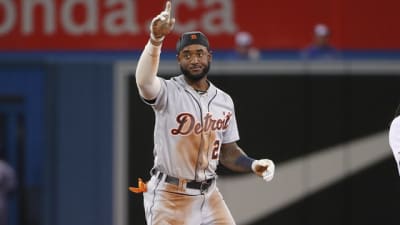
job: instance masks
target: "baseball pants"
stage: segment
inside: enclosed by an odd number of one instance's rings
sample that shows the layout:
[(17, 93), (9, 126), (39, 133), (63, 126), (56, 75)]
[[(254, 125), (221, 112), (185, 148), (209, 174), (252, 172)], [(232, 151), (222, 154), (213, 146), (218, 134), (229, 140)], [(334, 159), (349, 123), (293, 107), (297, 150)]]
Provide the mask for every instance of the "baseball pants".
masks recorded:
[(189, 188), (190, 184), (176, 178), (180, 182), (170, 182), (169, 176), (158, 172), (151, 177), (147, 185), (147, 192), (143, 193), (146, 221), (148, 225), (235, 225), (233, 218), (220, 192), (216, 186), (216, 179), (213, 179), (209, 184), (199, 187), (195, 187)]

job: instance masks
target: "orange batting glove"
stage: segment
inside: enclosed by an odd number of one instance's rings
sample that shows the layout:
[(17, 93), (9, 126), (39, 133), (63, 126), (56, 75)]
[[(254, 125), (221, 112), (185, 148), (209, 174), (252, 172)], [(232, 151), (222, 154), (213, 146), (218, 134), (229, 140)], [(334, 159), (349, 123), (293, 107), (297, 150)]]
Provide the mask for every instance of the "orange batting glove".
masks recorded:
[(131, 192), (138, 193), (142, 193), (147, 191), (147, 189), (146, 182), (145, 184), (141, 178), (138, 178), (138, 187), (129, 187), (129, 189)]

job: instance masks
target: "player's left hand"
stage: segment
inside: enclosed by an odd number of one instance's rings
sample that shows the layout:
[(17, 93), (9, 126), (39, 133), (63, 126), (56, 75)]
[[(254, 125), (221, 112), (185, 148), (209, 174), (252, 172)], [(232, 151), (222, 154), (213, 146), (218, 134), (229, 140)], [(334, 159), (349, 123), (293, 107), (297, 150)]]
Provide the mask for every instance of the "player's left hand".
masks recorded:
[(267, 182), (271, 181), (272, 180), (274, 176), (275, 166), (273, 161), (268, 159), (261, 159), (259, 160), (254, 160), (252, 164), (252, 169), (254, 173), (261, 177)]
[(171, 12), (171, 3), (172, 2), (168, 1), (166, 3), (165, 10), (163, 11), (158, 15), (152, 19), (150, 26), (150, 33), (151, 39), (157, 42), (162, 42), (167, 34), (169, 34), (172, 30), (174, 26), (175, 22), (175, 18), (172, 17)]

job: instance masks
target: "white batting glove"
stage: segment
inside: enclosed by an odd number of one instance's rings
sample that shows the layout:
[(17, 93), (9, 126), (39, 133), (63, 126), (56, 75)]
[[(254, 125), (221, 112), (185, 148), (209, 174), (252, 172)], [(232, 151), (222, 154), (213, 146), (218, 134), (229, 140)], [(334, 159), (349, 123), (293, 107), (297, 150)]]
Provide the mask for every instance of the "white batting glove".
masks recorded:
[(272, 160), (266, 159), (262, 159), (258, 160), (254, 160), (251, 167), (252, 167), (253, 172), (257, 175), (261, 177), (267, 182), (271, 181), (272, 180), (274, 176), (275, 166)]
[(175, 23), (175, 18), (171, 18), (171, 2), (167, 0), (165, 10), (160, 13), (160, 14), (153, 18), (150, 25), (150, 36), (153, 41), (158, 42), (162, 42), (167, 34), (171, 32)]

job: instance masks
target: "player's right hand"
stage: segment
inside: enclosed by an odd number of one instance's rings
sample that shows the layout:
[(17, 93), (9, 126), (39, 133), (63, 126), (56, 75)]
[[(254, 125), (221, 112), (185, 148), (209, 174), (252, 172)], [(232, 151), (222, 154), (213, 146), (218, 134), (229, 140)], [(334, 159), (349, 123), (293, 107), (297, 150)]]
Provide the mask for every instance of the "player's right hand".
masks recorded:
[(157, 42), (161, 42), (164, 40), (165, 36), (171, 32), (175, 23), (175, 18), (171, 18), (171, 2), (167, 0), (165, 10), (155, 17), (153, 19), (150, 25), (150, 36), (153, 41)]

